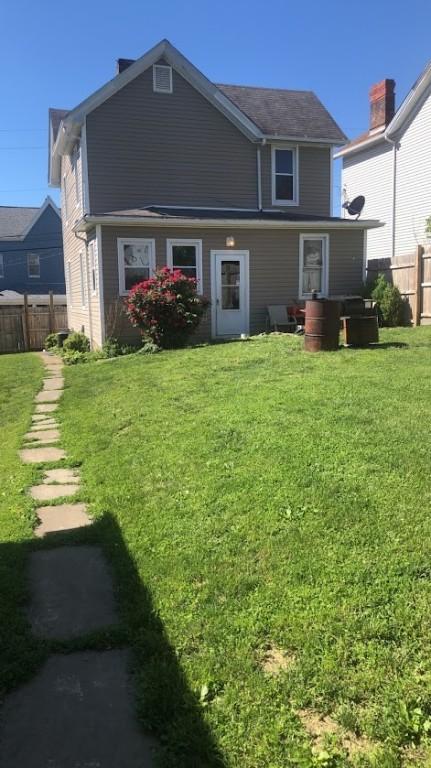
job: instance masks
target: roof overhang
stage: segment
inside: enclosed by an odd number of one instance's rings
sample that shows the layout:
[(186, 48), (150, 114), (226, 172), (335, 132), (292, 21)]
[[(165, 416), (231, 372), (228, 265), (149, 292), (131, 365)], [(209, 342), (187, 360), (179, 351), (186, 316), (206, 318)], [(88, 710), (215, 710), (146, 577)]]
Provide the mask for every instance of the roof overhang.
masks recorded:
[(349, 220), (345, 219), (302, 221), (281, 220), (228, 218), (224, 219), (164, 216), (148, 216), (143, 217), (122, 215), (106, 215), (85, 215), (74, 227), (74, 232), (86, 232), (98, 225), (109, 226), (132, 226), (161, 228), (166, 227), (208, 228), (249, 229), (272, 229), (312, 231), (327, 230), (364, 230), (375, 229), (386, 225), (378, 220)]
[(373, 135), (361, 142), (355, 145), (342, 148), (334, 154), (334, 159), (336, 159), (350, 155), (368, 148), (370, 148), (380, 143), (384, 143), (386, 139), (385, 137), (385, 133), (381, 131), (381, 133)]

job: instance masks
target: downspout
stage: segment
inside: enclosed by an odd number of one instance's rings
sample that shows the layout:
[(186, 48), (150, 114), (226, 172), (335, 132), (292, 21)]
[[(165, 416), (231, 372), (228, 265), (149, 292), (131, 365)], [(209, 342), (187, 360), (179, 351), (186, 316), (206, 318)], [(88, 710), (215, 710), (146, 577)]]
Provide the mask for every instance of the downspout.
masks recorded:
[(85, 246), (85, 282), (86, 286), (88, 307), (89, 329), (90, 345), (93, 350), (93, 326), (92, 321), (91, 300), (90, 285), (89, 281), (88, 256), (88, 246), (87, 239), (79, 236), (75, 231), (74, 233), (75, 237), (83, 242)]
[(395, 259), (396, 241), (396, 181), (397, 159), (397, 141), (391, 139), (385, 134), (385, 140), (389, 142), (392, 146), (393, 157), (392, 168), (392, 241), (392, 246), (391, 250), (392, 252), (391, 259), (393, 263)]
[(257, 154), (256, 158), (257, 166), (257, 206), (259, 211), (263, 210), (262, 209), (262, 196), (261, 173), (261, 146), (257, 144)]

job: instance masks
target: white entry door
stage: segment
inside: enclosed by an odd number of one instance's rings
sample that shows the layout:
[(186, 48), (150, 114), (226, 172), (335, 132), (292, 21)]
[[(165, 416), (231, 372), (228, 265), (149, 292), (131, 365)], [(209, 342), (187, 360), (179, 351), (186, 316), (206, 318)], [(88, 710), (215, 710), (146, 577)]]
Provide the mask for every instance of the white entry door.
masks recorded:
[(248, 274), (249, 251), (240, 251), (226, 250), (226, 251), (211, 251), (212, 265), (212, 302), (213, 336), (219, 336), (234, 337), (249, 332), (249, 297)]

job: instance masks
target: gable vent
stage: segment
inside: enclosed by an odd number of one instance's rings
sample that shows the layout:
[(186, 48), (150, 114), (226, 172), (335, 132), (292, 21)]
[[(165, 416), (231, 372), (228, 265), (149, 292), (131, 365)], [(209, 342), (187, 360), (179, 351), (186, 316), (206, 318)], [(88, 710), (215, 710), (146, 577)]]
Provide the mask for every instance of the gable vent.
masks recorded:
[(154, 92), (167, 93), (172, 93), (172, 67), (165, 65), (157, 65), (157, 64), (153, 66), (153, 88)]

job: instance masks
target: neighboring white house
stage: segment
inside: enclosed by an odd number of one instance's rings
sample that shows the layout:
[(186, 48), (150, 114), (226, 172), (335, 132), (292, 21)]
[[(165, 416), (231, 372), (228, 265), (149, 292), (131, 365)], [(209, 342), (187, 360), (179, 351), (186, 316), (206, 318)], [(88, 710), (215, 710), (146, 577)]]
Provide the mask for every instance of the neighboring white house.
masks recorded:
[(369, 231), (367, 241), (367, 260), (388, 258), (393, 262), (414, 251), (416, 246), (425, 242), (425, 220), (431, 213), (431, 62), (418, 79), (399, 108), (395, 112), (394, 80), (385, 80), (370, 89), (370, 129), (342, 148), (335, 156), (343, 159), (342, 184), (343, 194), (349, 201), (361, 193), (366, 199), (363, 215), (365, 219), (378, 219), (386, 223), (385, 227)]

